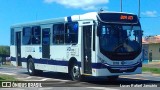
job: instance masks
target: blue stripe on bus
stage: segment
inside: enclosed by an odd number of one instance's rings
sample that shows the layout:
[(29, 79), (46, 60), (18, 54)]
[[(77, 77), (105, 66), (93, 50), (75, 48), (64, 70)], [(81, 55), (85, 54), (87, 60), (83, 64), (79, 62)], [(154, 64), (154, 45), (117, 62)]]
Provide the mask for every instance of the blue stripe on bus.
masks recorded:
[[(68, 61), (55, 60), (45, 59), (33, 59), (34, 63), (43, 64), (56, 65), (64, 66), (68, 66)], [(92, 65), (92, 68), (98, 69), (107, 68), (112, 68), (112, 66), (106, 66), (105, 64), (99, 63), (92, 63), (91, 67)], [(140, 62), (139, 64), (137, 63), (132, 66), (127, 65), (129, 66), (118, 66), (115, 68), (121, 68), (134, 67), (141, 67), (142, 65)], [(23, 62), (27, 62), (27, 58), (21, 58), (22, 63)], [(16, 61), (16, 58), (15, 57), (11, 57), (11, 61)], [(81, 68), (81, 62), (78, 62), (78, 64)]]
[(16, 58), (15, 57), (11, 57), (11, 61), (16, 61)]
[[(43, 64), (55, 65), (68, 66), (68, 61), (55, 60), (45, 59), (33, 59), (33, 61), (34, 63)], [(27, 62), (27, 58), (21, 58), (21, 62)], [(15, 57), (11, 57), (11, 61), (16, 61), (16, 58)], [(78, 64), (81, 68), (81, 62), (78, 62)]]

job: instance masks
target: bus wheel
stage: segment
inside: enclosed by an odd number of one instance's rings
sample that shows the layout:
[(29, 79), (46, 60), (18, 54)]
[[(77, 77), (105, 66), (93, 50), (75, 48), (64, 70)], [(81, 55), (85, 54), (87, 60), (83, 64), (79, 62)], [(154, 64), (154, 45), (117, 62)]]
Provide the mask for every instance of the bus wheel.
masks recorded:
[(35, 70), (36, 72), (35, 68), (32, 58), (30, 58), (28, 62), (28, 67), (27, 68), (29, 75), (33, 76), (34, 74), (35, 76)]
[(75, 63), (74, 63), (71, 68), (70, 71), (70, 73), (72, 80), (76, 81), (80, 81), (81, 77), (80, 73), (80, 69), (78, 65)]

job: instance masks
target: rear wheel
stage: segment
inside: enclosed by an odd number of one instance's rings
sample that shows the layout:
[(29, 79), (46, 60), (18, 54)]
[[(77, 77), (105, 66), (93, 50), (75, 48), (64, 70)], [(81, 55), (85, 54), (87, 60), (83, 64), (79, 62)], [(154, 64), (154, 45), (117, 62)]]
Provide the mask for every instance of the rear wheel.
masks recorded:
[(28, 70), (29, 75), (33, 76), (34, 75), (40, 75), (44, 72), (41, 70), (36, 70), (34, 64), (33, 59), (31, 57), (28, 61), (27, 68), (27, 72)]
[(81, 80), (80, 69), (78, 65), (76, 64), (78, 63), (73, 63), (70, 69), (70, 73), (72, 80), (76, 81), (80, 81)]
[(34, 67), (33, 59), (31, 57), (28, 61), (28, 65), (27, 69), (30, 76), (31, 75), (32, 76), (36, 74), (35, 65)]

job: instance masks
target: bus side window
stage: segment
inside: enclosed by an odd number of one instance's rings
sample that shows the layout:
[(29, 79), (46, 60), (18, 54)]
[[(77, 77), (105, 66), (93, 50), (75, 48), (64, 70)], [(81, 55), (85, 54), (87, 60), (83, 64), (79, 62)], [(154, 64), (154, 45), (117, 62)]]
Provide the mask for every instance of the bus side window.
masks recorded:
[(53, 44), (64, 44), (64, 24), (56, 24), (54, 25), (53, 26)]
[(14, 35), (15, 37), (14, 33), (14, 29), (12, 27), (11, 32), (11, 34), (10, 39), (11, 37), (10, 41), (11, 40), (10, 44), (13, 45), (14, 45)]
[(68, 44), (77, 44), (78, 42), (78, 23), (76, 22), (72, 23), (67, 23), (65, 26), (65, 43)]
[(24, 27), (23, 30), (23, 37), (22, 42), (23, 40), (23, 45), (30, 45), (31, 44), (32, 36), (32, 28), (30, 27)]
[(33, 27), (32, 28), (32, 44), (40, 44), (41, 42), (41, 30), (40, 26), (35, 26)]

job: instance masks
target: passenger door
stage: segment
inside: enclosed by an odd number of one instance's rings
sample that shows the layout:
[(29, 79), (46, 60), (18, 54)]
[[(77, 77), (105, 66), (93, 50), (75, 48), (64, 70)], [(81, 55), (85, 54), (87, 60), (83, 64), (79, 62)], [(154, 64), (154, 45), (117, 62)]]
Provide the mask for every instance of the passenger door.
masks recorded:
[(48, 58), (49, 60), (50, 56), (50, 28), (43, 28), (42, 31), (42, 58)]
[(92, 43), (91, 45), (92, 37), (92, 25), (86, 25), (88, 26), (83, 26), (82, 30), (83, 28), (83, 57), (84, 69), (84, 73), (87, 74), (92, 74), (91, 59), (92, 59), (91, 56), (92, 58), (91, 51), (91, 47)]
[(19, 31), (20, 32), (16, 32), (16, 53), (17, 55), (16, 54), (17, 62), (17, 66), (22, 66), (21, 57), (21, 32)]

